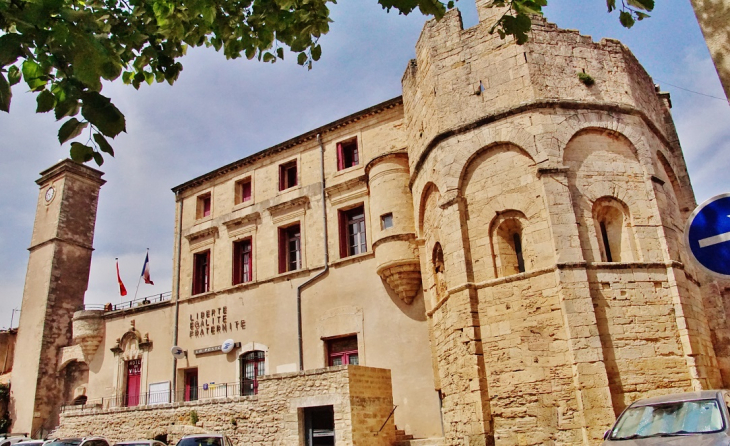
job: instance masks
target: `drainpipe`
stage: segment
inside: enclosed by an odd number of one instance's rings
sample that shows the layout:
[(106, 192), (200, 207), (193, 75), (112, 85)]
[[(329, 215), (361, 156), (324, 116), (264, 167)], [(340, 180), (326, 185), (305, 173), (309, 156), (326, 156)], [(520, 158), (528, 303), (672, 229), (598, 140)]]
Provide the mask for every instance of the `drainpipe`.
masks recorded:
[[(178, 191), (179, 214), (177, 228), (177, 265), (175, 289), (175, 310), (173, 336), (173, 346), (176, 346), (178, 341), (179, 306), (180, 273), (181, 263), (181, 245), (182, 229), (183, 207), (184, 202)], [(172, 392), (170, 402), (174, 402), (174, 396), (176, 396), (177, 359), (173, 357)]]
[(317, 134), (317, 140), (320, 146), (321, 190), (322, 212), (324, 235), (324, 269), (314, 276), (297, 287), (297, 310), (299, 362), (299, 370), (303, 372), (303, 348), (302, 325), (302, 316), (301, 293), (304, 288), (315, 282), (327, 272), (329, 268), (328, 241), (328, 231), (326, 205), (325, 188), (324, 153), (324, 146), (320, 134)]

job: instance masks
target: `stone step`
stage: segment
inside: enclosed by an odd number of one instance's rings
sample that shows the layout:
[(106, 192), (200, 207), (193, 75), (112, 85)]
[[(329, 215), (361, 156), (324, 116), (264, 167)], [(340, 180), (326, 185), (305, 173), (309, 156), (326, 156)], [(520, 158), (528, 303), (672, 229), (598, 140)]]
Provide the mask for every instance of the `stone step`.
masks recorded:
[(413, 435), (409, 434), (404, 434), (406, 433), (400, 434), (396, 433), (396, 442), (404, 441), (413, 439), (414, 438)]
[(400, 441), (396, 441), (393, 446), (444, 446), (444, 441), (443, 437), (432, 437), (434, 438), (411, 439)]

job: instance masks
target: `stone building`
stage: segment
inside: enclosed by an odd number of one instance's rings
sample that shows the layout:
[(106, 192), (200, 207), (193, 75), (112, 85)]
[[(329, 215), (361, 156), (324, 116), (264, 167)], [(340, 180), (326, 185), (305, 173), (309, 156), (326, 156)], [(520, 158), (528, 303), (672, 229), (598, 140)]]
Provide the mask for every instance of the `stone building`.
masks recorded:
[[(626, 47), (610, 38), (598, 42), (535, 18), (529, 42), (521, 46), (488, 33), (496, 12), (477, 0), (481, 23), (465, 31), (458, 10), (426, 24), (402, 79), (403, 94), (174, 187), (176, 215), (172, 294), (126, 305), (76, 311), (84, 295), (77, 282), (88, 279), (87, 249), (93, 235), (93, 212), (85, 214), (75, 246), (81, 256), (72, 282), (63, 269), (52, 270), (50, 285), (33, 282), (36, 273), (65, 264), (42, 246), (62, 249), (74, 235), (61, 232), (64, 222), (94, 208), (100, 173), (65, 161), (43, 174), (18, 342), (30, 355), (22, 369), (39, 373), (13, 379), (16, 430), (55, 431), (57, 435), (103, 434), (114, 440), (156, 436), (172, 441), (191, 431), (222, 431), (247, 444), (408, 444), (408, 435), (429, 439), (418, 444), (478, 445), (595, 444), (625, 406), (642, 396), (726, 386), (730, 380), (730, 339), (724, 290), (687, 261), (681, 228), (696, 203), (670, 113), (670, 103)], [(51, 186), (64, 192), (55, 202), (46, 195)], [(83, 203), (72, 191), (88, 184)], [(29, 393), (46, 396), (30, 409)], [(58, 226), (55, 238), (42, 231)], [(57, 283), (70, 288), (56, 295)]]

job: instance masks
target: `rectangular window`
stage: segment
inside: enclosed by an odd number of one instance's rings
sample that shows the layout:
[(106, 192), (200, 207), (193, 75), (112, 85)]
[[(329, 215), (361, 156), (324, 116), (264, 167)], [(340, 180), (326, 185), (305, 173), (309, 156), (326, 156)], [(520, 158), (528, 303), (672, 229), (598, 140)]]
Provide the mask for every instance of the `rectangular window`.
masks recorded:
[(327, 340), (328, 366), (346, 365), (344, 364), (359, 365), (357, 335), (350, 336), (332, 339)]
[(389, 213), (381, 215), (381, 227), (383, 230), (391, 228), (393, 225), (393, 217), (392, 213)]
[(251, 200), (252, 188), (251, 177), (245, 179), (237, 181), (235, 184), (235, 204), (240, 204)]
[(359, 156), (358, 151), (357, 138), (353, 138), (349, 140), (337, 143), (338, 170), (346, 169), (355, 166), (359, 164)]
[(234, 285), (252, 281), (252, 242), (250, 238), (239, 241), (233, 243), (233, 285)]
[(296, 159), (292, 161), (279, 166), (279, 190), (282, 191), (289, 188), (296, 186), (298, 184), (297, 179), (297, 164)]
[(193, 277), (193, 294), (201, 294), (209, 291), (210, 283), (209, 284), (210, 270), (210, 250), (194, 254)]
[(211, 195), (212, 194), (208, 193), (197, 197), (196, 219), (198, 219), (210, 216), (211, 212)]
[(361, 205), (355, 208), (339, 212), (340, 246), (340, 254), (341, 258), (363, 253), (367, 251), (364, 206)]
[(301, 240), (300, 225), (296, 224), (288, 227), (279, 229), (279, 273), (297, 270), (301, 268)]

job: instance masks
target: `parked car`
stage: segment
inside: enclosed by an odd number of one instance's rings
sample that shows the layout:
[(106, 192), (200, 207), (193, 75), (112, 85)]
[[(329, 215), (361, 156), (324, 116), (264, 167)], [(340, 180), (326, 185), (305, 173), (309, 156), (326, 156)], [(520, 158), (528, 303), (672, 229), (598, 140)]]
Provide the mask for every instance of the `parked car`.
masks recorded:
[(26, 441), (31, 439), (23, 435), (17, 435), (15, 436), (10, 436), (1, 440), (0, 441), (0, 446), (10, 446), (18, 443), (22, 441)]
[(168, 446), (163, 442), (155, 440), (136, 440), (134, 441), (127, 441), (115, 443), (114, 446)]
[(16, 445), (14, 446), (42, 446), (46, 442), (43, 440), (24, 440), (14, 444)]
[(55, 439), (45, 443), (44, 446), (110, 446), (109, 442), (105, 438), (96, 436), (91, 437), (75, 438)]
[(186, 435), (177, 442), (176, 446), (233, 446), (233, 444), (227, 436), (223, 434), (194, 434), (190, 435)]
[(624, 410), (617, 420), (612, 429), (606, 432), (603, 445), (642, 446), (664, 445), (669, 446), (681, 445), (702, 446), (730, 446), (730, 414), (728, 410), (729, 397), (727, 391), (713, 390), (659, 396), (636, 401)]

